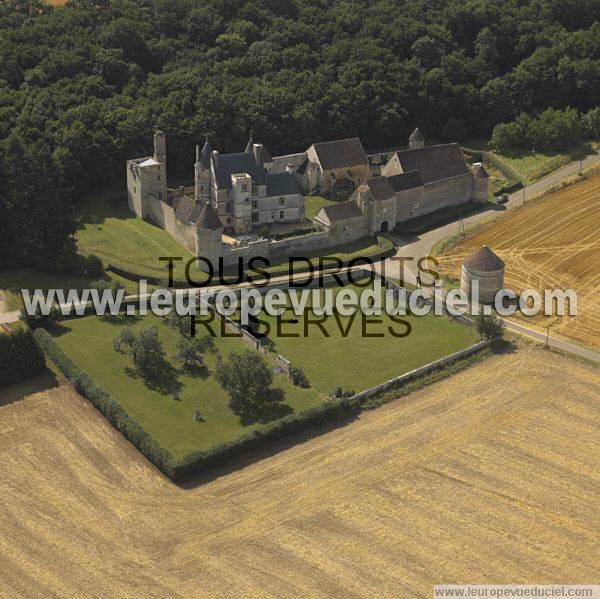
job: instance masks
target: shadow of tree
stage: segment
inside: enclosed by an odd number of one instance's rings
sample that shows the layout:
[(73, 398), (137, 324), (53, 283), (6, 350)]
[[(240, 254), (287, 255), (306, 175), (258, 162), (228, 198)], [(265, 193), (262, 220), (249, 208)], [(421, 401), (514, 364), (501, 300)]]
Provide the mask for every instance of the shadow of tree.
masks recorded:
[(261, 404), (251, 411), (247, 411), (238, 414), (240, 417), (240, 423), (244, 426), (246, 426), (258, 423), (263, 424), (279, 419), (287, 415), (292, 414), (294, 410), (289, 405), (282, 403), (284, 398), (284, 392), (279, 388), (268, 389), (268, 391)]
[(179, 372), (186, 375), (191, 376), (195, 378), (205, 379), (209, 377), (210, 371), (206, 365), (202, 364), (203, 365), (198, 365), (190, 367), (182, 367)]
[(29, 380), (0, 388), (0, 407), (16, 402), (29, 396), (52, 388), (58, 387), (59, 383), (52, 371), (46, 370), (45, 372)]
[(111, 315), (109, 314), (99, 317), (102, 321), (111, 324), (122, 326), (131, 326), (135, 324), (141, 320), (141, 316), (137, 315), (129, 315), (125, 313), (120, 313), (117, 315)]
[(161, 366), (160, 373), (153, 377), (144, 377), (132, 366), (127, 366), (125, 369), (126, 374), (132, 378), (141, 379), (149, 389), (156, 391), (162, 395), (171, 395), (175, 392), (180, 392), (184, 385), (178, 379), (179, 372), (171, 365), (165, 362), (164, 366)]

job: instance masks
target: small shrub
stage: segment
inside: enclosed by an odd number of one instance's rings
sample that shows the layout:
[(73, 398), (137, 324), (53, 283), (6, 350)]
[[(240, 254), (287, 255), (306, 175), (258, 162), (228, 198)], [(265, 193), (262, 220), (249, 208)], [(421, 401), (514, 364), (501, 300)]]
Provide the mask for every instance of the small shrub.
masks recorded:
[(34, 331), (39, 328), (48, 329), (54, 324), (55, 324), (59, 317), (59, 309), (55, 306), (52, 307), (47, 315), (42, 314), (39, 303), (34, 314), (29, 314), (24, 306), (21, 310), (19, 318), (30, 330)]
[(290, 369), (290, 378), (293, 384), (302, 388), (309, 388), (310, 384), (303, 370), (299, 368), (291, 366)]
[(488, 315), (484, 314), (482, 306), (480, 313), (475, 319), (477, 330), (480, 335), (481, 340), (497, 338), (501, 338), (503, 333), (504, 325), (503, 321), (499, 318), (492, 314)]
[(133, 346), (134, 342), (136, 338), (136, 334), (130, 325), (122, 329), (113, 341), (113, 348), (115, 351), (122, 352), (123, 350), (123, 346), (127, 346), (130, 350)]
[(330, 392), (328, 396), (330, 400), (336, 400), (347, 399), (352, 397), (356, 394), (355, 390), (346, 390), (339, 387)]
[(181, 363), (184, 369), (190, 370), (203, 364), (203, 359), (202, 355), (203, 351), (203, 344), (201, 338), (189, 338), (182, 336), (180, 339), (176, 360)]

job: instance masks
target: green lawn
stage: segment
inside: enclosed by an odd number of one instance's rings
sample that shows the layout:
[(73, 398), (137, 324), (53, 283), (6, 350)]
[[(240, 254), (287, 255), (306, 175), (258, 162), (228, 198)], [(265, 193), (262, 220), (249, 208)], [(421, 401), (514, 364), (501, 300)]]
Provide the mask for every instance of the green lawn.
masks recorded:
[[(193, 451), (207, 449), (219, 443), (233, 439), (258, 427), (260, 423), (242, 425), (239, 419), (228, 407), (228, 396), (217, 383), (214, 377), (215, 358), (210, 353), (205, 356), (206, 370), (192, 376), (175, 368), (172, 379), (168, 378), (163, 390), (149, 388), (141, 378), (129, 374), (130, 359), (127, 354), (115, 352), (111, 342), (124, 325), (133, 321), (125, 318), (115, 323), (92, 316), (64, 321), (54, 332), (59, 345), (72, 360), (89, 375), (96, 384), (111, 394), (150, 435), (178, 459)], [(319, 403), (320, 399), (314, 389), (301, 389), (292, 385), (284, 375), (276, 374), (273, 387), (283, 390), (284, 398), (281, 415), (301, 411)], [(133, 328), (156, 325), (171, 364), (176, 350), (179, 333), (165, 325), (162, 319), (151, 314), (136, 321)], [(214, 347), (225, 357), (232, 352), (252, 349), (249, 344), (238, 338), (217, 337)], [(181, 401), (174, 401), (167, 388), (180, 387)], [(193, 418), (196, 407), (200, 409), (205, 422), (196, 422)], [(274, 353), (266, 357), (272, 362)]]
[[(206, 355), (206, 370), (193, 376), (175, 369), (162, 390), (150, 388), (140, 378), (127, 371), (131, 361), (127, 354), (115, 352), (111, 342), (124, 325), (133, 321), (126, 318), (114, 321), (89, 316), (64, 321), (53, 333), (60, 347), (100, 387), (108, 391), (155, 440), (178, 459), (195, 450), (203, 450), (222, 442), (230, 440), (261, 426), (261, 422), (244, 424), (229, 409), (227, 396), (214, 379), (215, 362), (211, 353)], [(331, 336), (327, 338), (315, 325), (308, 328), (308, 337), (302, 337), (305, 320), (311, 317), (310, 312), (296, 324), (282, 324), (283, 334), (300, 333), (300, 338), (277, 337), (275, 318), (262, 315), (274, 328), (270, 336), (275, 345), (275, 351), (264, 355), (270, 363), (281, 353), (294, 365), (303, 368), (311, 383), (310, 389), (295, 388), (284, 375), (275, 374), (273, 387), (281, 389), (284, 395), (283, 404), (271, 418), (277, 418), (290, 413), (298, 413), (325, 400), (329, 392), (339, 386), (348, 389), (362, 390), (443, 356), (468, 346), (477, 341), (477, 335), (473, 329), (454, 323), (443, 317), (406, 317), (413, 330), (407, 338), (395, 338), (389, 333), (388, 326), (401, 333), (406, 329), (383, 315), (381, 322), (366, 324), (368, 333), (384, 334), (383, 337), (363, 337), (360, 313), (344, 338), (334, 317), (328, 318), (324, 326)], [(176, 349), (178, 333), (165, 325), (162, 319), (150, 315), (136, 319), (134, 327), (156, 325), (171, 362)], [(216, 347), (222, 355), (252, 348), (242, 339), (218, 336), (216, 340)], [(168, 389), (180, 386), (181, 402), (173, 401)], [(193, 414), (198, 407), (207, 422), (194, 422)], [(344, 329), (348, 327), (350, 317), (340, 317), (339, 323)]]
[[(160, 256), (177, 256), (183, 258), (182, 262), (176, 262), (175, 279), (184, 279), (184, 264), (193, 256), (164, 230), (140, 219), (130, 212), (124, 194), (104, 194), (97, 193), (87, 199), (77, 216), (77, 239), (79, 252), (84, 255), (94, 254), (106, 263), (136, 274), (160, 278), (166, 277), (167, 272), (165, 264), (159, 261)], [(194, 267), (194, 279), (201, 280), (202, 274)]]
[(321, 196), (311, 195), (305, 197), (305, 217), (311, 221), (321, 209), (325, 206), (331, 204), (336, 203), (336, 200), (327, 199)]
[[(269, 336), (274, 343), (276, 351), (287, 358), (294, 365), (303, 368), (313, 386), (321, 393), (326, 394), (338, 386), (359, 391), (363, 390), (475, 343), (479, 340), (475, 329), (451, 321), (445, 317), (426, 316), (418, 317), (411, 315), (401, 318), (410, 324), (412, 330), (408, 336), (400, 338), (394, 337), (389, 331), (389, 326), (399, 334), (407, 331), (404, 325), (393, 322), (385, 313), (379, 317), (367, 317), (374, 322), (363, 322), (361, 313), (356, 314), (352, 326), (348, 327), (351, 317), (328, 317), (323, 325), (330, 337), (326, 336), (316, 324), (306, 324), (317, 319), (310, 311), (297, 318), (289, 308), (282, 318), (286, 320), (298, 319), (297, 323), (281, 323), (280, 328), (281, 335), (277, 335), (277, 318), (266, 315), (259, 317), (270, 324), (272, 332)], [(334, 297), (340, 292), (340, 288), (330, 288)], [(361, 291), (358, 287), (350, 285), (344, 288)], [(365, 330), (370, 336), (363, 335), (363, 325)], [(291, 338), (283, 335), (299, 335)], [(325, 290), (320, 290), (321, 297)]]

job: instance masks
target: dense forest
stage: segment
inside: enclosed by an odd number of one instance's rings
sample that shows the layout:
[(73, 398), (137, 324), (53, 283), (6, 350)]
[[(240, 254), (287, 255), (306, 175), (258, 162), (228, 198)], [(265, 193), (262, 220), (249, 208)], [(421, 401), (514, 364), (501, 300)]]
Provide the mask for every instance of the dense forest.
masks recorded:
[(367, 148), (398, 145), (417, 123), (430, 139), (457, 140), (476, 135), (489, 135), (496, 123), (512, 121), (523, 113), (534, 117), (549, 107), (586, 112), (600, 104), (600, 0), (70, 0), (59, 9), (35, 0), (2, 0), (0, 7), (0, 268), (35, 264), (48, 269), (71, 268), (74, 251), (72, 210), (84, 189), (123, 178), (125, 158), (148, 153), (153, 128), (160, 127), (169, 133), (170, 169), (179, 164), (191, 168), (194, 145), (208, 134), (214, 146), (226, 151), (242, 148), (250, 131), (275, 154), (305, 149), (312, 141), (359, 135)]

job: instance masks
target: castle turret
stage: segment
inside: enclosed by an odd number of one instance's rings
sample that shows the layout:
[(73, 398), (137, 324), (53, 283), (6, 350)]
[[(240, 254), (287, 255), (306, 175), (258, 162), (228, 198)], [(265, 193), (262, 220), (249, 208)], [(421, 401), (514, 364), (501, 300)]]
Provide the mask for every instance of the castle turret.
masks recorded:
[[(196, 221), (196, 229), (197, 243), (196, 252), (197, 256), (202, 257), (209, 261), (216, 272), (219, 269), (218, 260), (222, 253), (222, 238), (223, 226), (216, 212), (211, 203), (207, 201)], [(198, 267), (204, 271), (208, 270), (208, 266), (204, 260), (198, 260)]]
[(210, 163), (212, 148), (207, 138), (201, 151), (200, 146), (196, 146), (195, 179), (195, 200), (198, 203), (208, 200), (210, 196), (210, 182), (211, 178)]
[(488, 196), (489, 176), (483, 165), (480, 163), (473, 174), (472, 185), (471, 200), (475, 202), (486, 203)]
[(424, 147), (425, 143), (425, 138), (417, 126), (409, 138), (409, 149), (419, 149)]
[(245, 149), (245, 153), (252, 153), (253, 151), (253, 146), (254, 144), (252, 132), (251, 134)]

